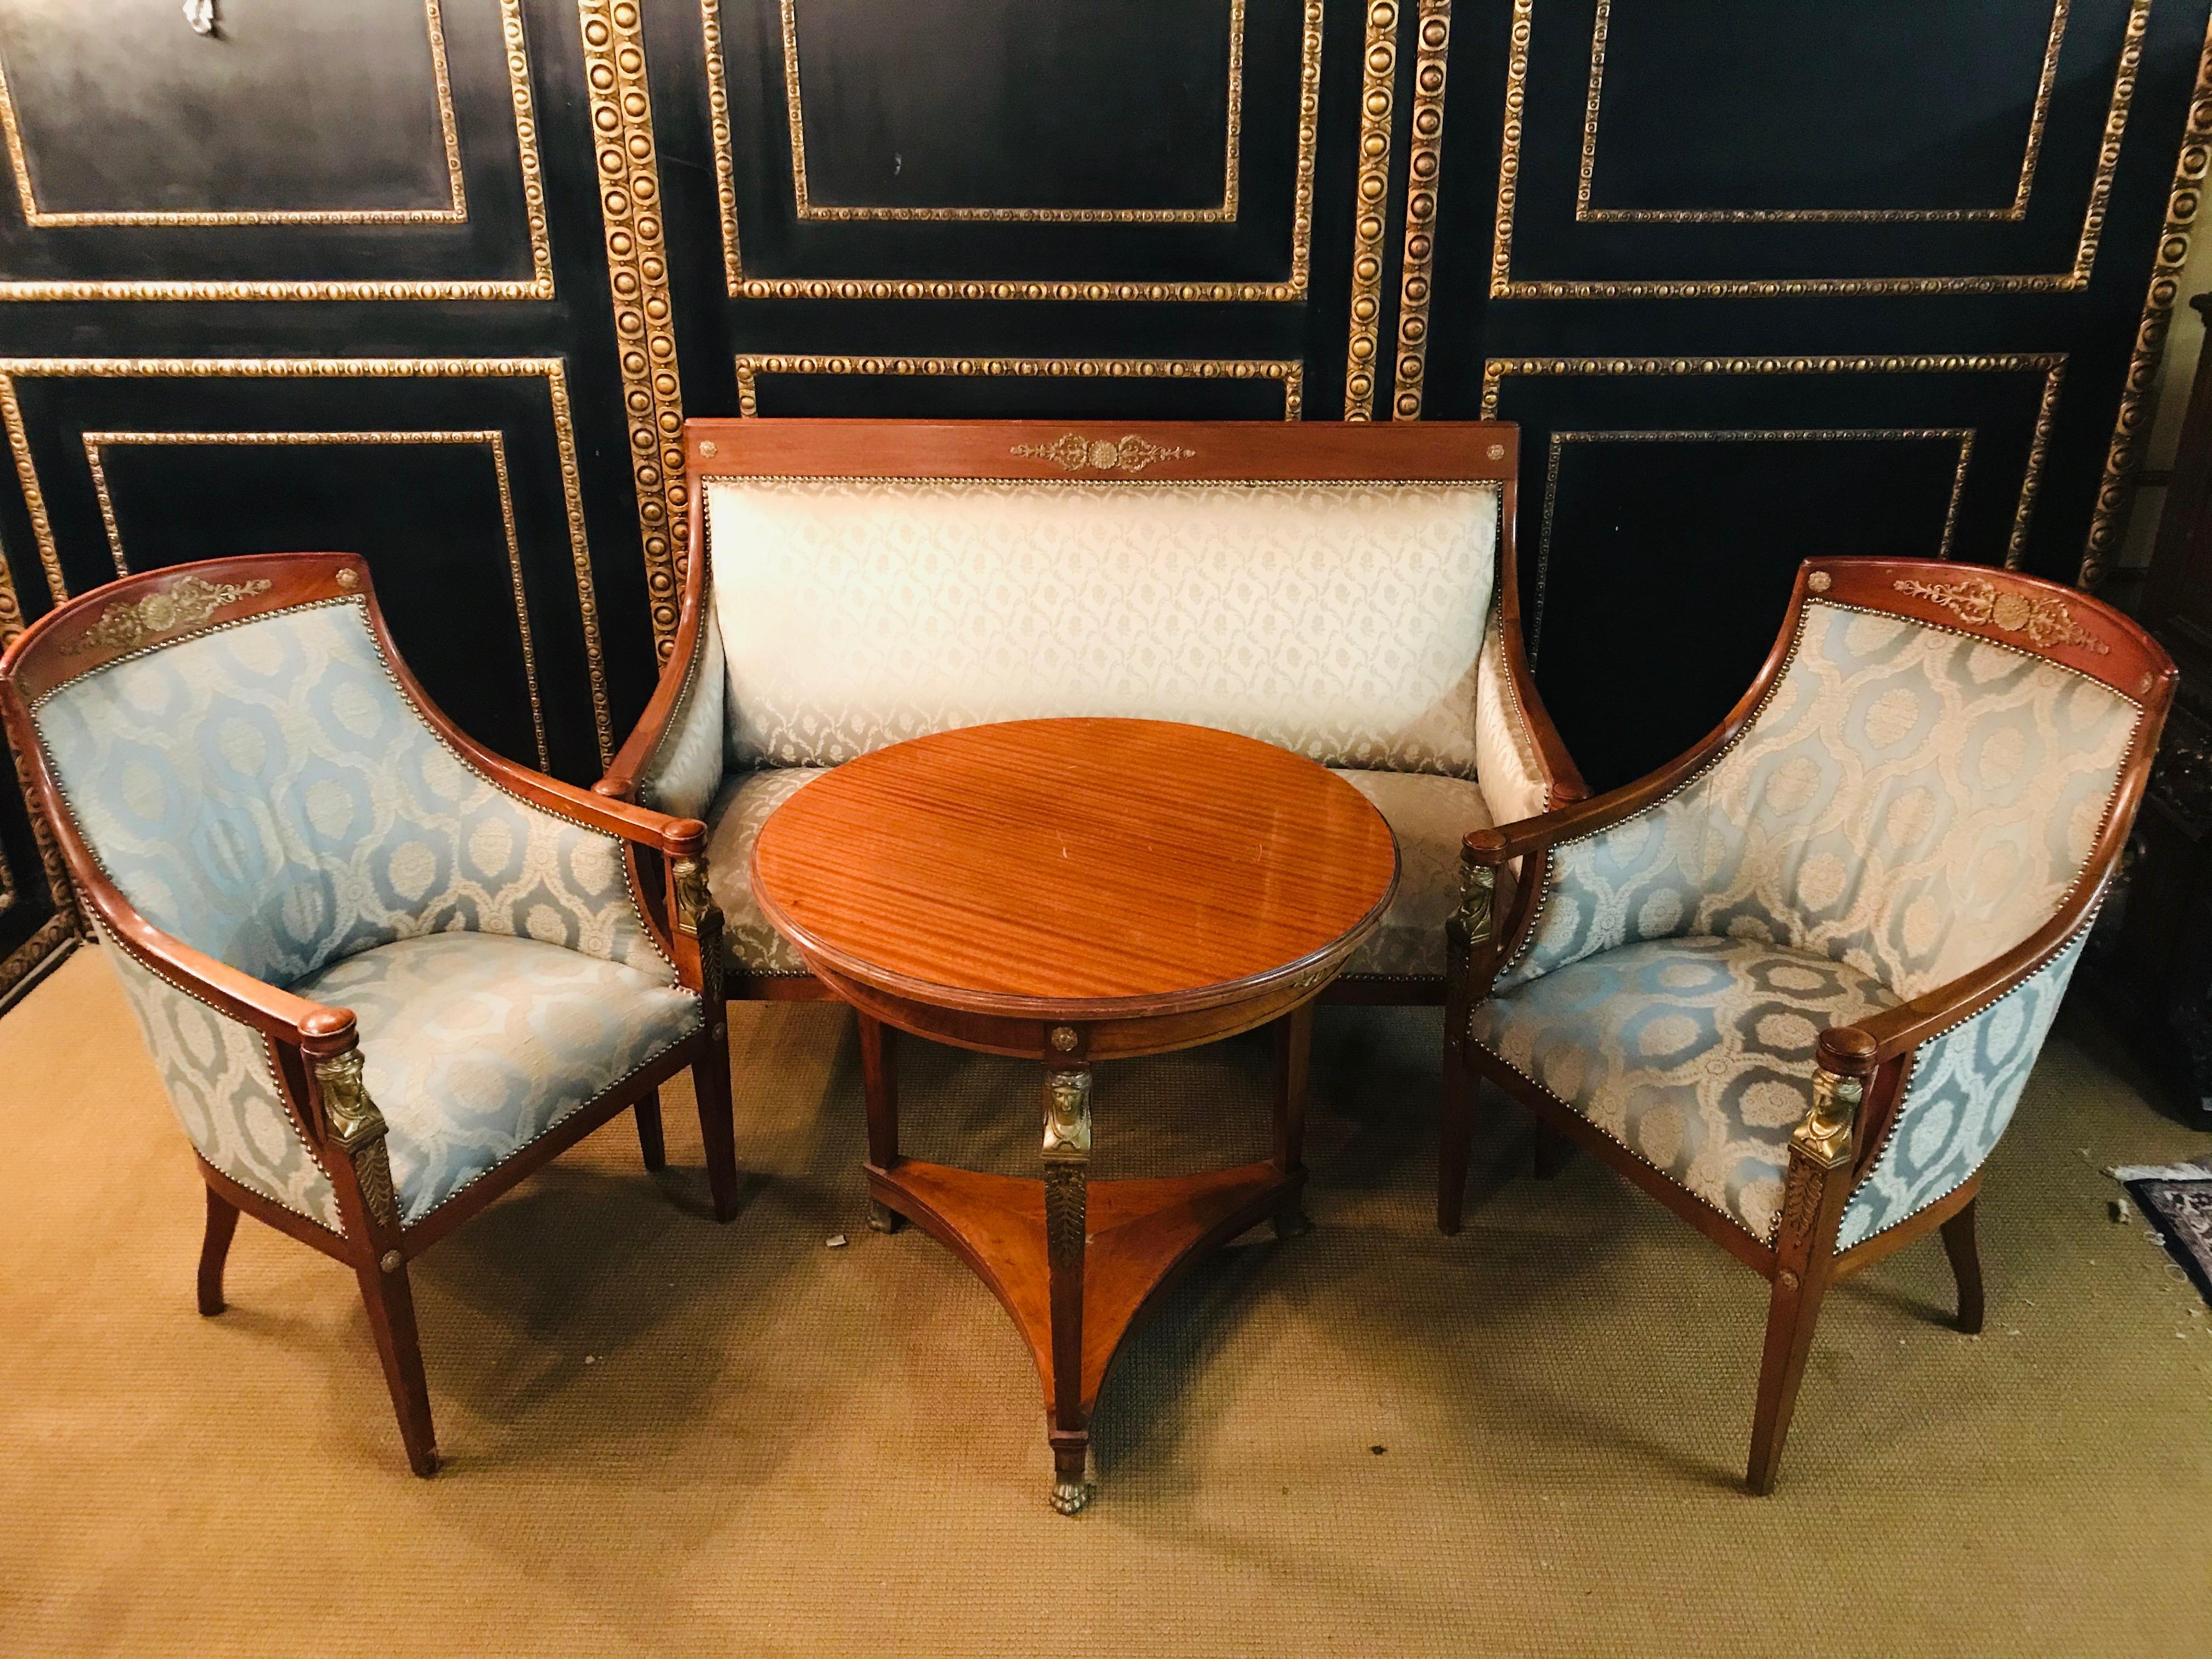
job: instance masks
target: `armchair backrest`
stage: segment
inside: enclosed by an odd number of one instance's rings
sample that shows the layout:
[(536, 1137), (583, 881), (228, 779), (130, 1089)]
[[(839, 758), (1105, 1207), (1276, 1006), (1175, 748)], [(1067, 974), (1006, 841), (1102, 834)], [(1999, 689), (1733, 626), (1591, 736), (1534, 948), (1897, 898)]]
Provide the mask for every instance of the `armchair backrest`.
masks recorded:
[(80, 884), (105, 884), (154, 927), (257, 979), (285, 987), (341, 957), (400, 938), (458, 928), (538, 938), (650, 968), (659, 959), (634, 908), (617, 842), (504, 791), (463, 757), (392, 651), (362, 562), (348, 555), (275, 555), (219, 561), (126, 579), (45, 618), (8, 652), (11, 716)]
[(1672, 935), (1752, 936), (1850, 963), (1908, 1000), (1945, 984), (2030, 939), (2081, 887), (2121, 798), (2171, 666), (2140, 629), (2092, 599), (2033, 578), (1929, 562), (1838, 558), (1803, 570), (1776, 653), (1738, 711), (1693, 761), (1654, 787), (1651, 807), (1555, 854), (1566, 876), (1501, 988), (1612, 943)]
[(1533, 755), (1484, 756), (1521, 728), (1486, 707), (1512, 696), (1498, 612), (1512, 613), (1510, 544), (1517, 434), (1498, 423), (1338, 428), (1264, 422), (1140, 423), (748, 421), (689, 422), (696, 499), (693, 522), (726, 673), (726, 760), (730, 766), (832, 764), (915, 735), (981, 721), (1065, 714), (1130, 714), (1216, 726), (1274, 741), (1329, 764), (1476, 775), (1514, 769), (1537, 781), (1528, 810), (1543, 805), (1542, 765)]

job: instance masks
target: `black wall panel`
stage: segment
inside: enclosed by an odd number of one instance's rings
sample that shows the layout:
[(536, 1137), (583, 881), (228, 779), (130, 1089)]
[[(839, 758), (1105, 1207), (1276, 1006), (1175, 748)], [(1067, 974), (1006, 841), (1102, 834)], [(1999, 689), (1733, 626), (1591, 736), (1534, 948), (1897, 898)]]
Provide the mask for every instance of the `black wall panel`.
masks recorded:
[[(495, 747), (587, 781), (644, 702), (671, 623), (689, 490), (674, 439), (684, 413), (1515, 419), (1528, 430), (1521, 543), (1539, 681), (1592, 780), (1619, 782), (1668, 756), (1723, 711), (1764, 652), (1796, 562), (1813, 553), (1906, 550), (2094, 580), (2111, 550), (2212, 138), (2203, 0), (1739, 0), (1689, 8), (1644, 0), (219, 0), (216, 33), (195, 35), (171, 0), (0, 1), (0, 634), (115, 574), (238, 550), (349, 546), (370, 558), (404, 649), (449, 712)], [(19, 797), (0, 790), (0, 992), (68, 931), (66, 902)]]

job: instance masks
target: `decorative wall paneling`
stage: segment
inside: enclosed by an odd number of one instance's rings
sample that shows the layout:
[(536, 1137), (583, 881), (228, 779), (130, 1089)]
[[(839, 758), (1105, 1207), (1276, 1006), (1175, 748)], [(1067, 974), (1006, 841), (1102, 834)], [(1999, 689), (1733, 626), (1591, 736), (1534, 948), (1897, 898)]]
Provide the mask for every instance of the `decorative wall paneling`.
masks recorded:
[[(1539, 679), (1592, 781), (1612, 783), (1674, 751), (1725, 706), (1771, 636), (1795, 562), (1810, 551), (1926, 552), (2093, 580), (2111, 554), (2212, 140), (2205, 0), (1991, 0), (1972, 8), (1793, 0), (362, 0), (342, 8), (223, 0), (214, 41), (150, 0), (82, 0), (65, 7), (0, 7), (0, 415), (10, 450), (0, 473), (1, 629), (106, 575), (244, 546), (354, 545), (372, 559), (405, 649), (459, 720), (495, 746), (586, 779), (643, 701), (674, 623), (689, 495), (678, 436), (685, 412), (1383, 419), (1499, 415), (1527, 427), (1522, 546)], [(66, 927), (19, 801), (0, 801), (0, 954)]]

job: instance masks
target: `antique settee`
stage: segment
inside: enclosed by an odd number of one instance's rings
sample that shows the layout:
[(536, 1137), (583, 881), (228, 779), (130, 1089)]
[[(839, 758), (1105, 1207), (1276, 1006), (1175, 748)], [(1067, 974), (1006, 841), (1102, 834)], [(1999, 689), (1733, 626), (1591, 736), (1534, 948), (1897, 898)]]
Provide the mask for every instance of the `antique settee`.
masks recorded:
[(1513, 550), (1517, 433), (1504, 423), (1335, 424), (743, 420), (688, 422), (692, 549), (662, 682), (599, 790), (710, 825), (707, 879), (725, 921), (726, 994), (735, 999), (827, 996), (750, 894), (749, 854), (768, 814), (830, 767), (899, 740), (969, 724), (1052, 715), (1118, 714), (1210, 725), (1277, 742), (1339, 771), (1372, 800), (1395, 833), (1403, 865), (1399, 895), (1383, 925), (1328, 993), (1331, 1000), (1434, 1004), (1444, 1000), (1446, 922), (1458, 903), (1460, 847), (1468, 832), (1568, 804), (1587, 793), (1539, 702), (1520, 647)]

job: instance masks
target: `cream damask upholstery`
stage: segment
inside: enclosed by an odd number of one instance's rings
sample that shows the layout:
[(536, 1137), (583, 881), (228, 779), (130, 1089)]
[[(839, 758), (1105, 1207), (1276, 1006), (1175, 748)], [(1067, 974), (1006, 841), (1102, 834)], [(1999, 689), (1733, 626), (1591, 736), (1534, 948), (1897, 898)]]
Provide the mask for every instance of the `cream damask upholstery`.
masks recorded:
[[(817, 769), (911, 737), (987, 721), (1073, 714), (1136, 716), (1205, 724), (1274, 742), (1339, 769), (1372, 799), (1399, 836), (1405, 866), (1395, 906), (1348, 972), (1431, 979), (1443, 974), (1443, 922), (1457, 899), (1457, 846), (1469, 830), (1546, 806), (1541, 771), (1504, 660), (1495, 594), (1498, 501), (1495, 484), (708, 479), (702, 484), (712, 572), (679, 705), (636, 788), (646, 805), (705, 817), (714, 829), (708, 862), (733, 965), (749, 974), (798, 974), (804, 966), (750, 903), (744, 863), (767, 812)], [(709, 744), (720, 737), (720, 770), (710, 777)]]
[[(164, 932), (253, 978), (357, 1012), (371, 1094), (390, 1116), (392, 1167), (409, 1223), (645, 1060), (700, 1028), (702, 1012), (645, 925), (617, 839), (507, 793), (434, 732), (398, 684), (359, 597), (303, 604), (176, 639), (73, 677), (31, 704), (32, 719), (71, 819), (99, 866), (139, 914)], [(202, 1158), (241, 1185), (337, 1231), (331, 1185), (283, 1106), (266, 1038), (209, 1007), (118, 948), (111, 951), (174, 1108)]]
[[(1936, 988), (2022, 943), (2051, 918), (2083, 873), (2143, 716), (2138, 705), (2047, 659), (1941, 626), (1808, 599), (1784, 670), (1745, 729), (1709, 765), (1668, 797), (1603, 830), (1556, 845), (1534, 924), (1472, 1020), (1468, 1036), (1763, 1240), (1774, 1231), (1774, 1187), (1788, 1133), (1809, 1109), (1813, 1033)], [(1918, 1054), (1887, 1146), (1850, 1201), (1840, 1242), (1855, 1244), (1954, 1191), (1977, 1170), (2009, 1118), (2078, 953), (2079, 939), (2022, 987)], [(1754, 963), (1701, 1002), (1685, 962)], [(1794, 1015), (1762, 999), (1802, 986)], [(1712, 1031), (1689, 1047), (1692, 1023)]]

